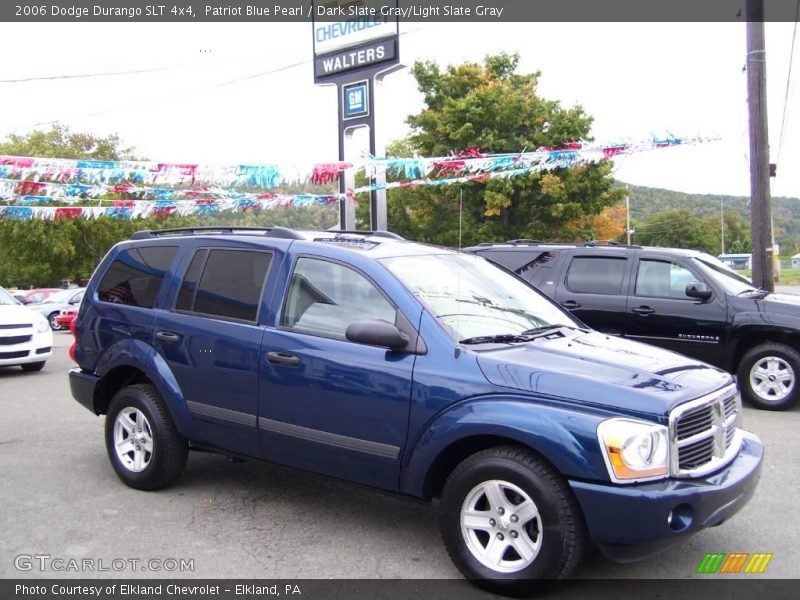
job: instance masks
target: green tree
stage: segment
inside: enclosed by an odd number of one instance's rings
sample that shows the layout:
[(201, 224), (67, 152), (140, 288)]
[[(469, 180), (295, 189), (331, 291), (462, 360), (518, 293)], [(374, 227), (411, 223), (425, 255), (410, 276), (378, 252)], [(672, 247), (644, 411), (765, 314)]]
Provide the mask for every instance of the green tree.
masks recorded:
[(676, 209), (657, 213), (643, 222), (637, 223), (635, 227), (635, 242), (640, 245), (685, 248), (705, 251), (717, 255), (719, 251), (719, 221), (715, 230), (709, 227), (707, 220), (697, 217), (688, 209)]
[(134, 148), (122, 147), (120, 138), (115, 134), (102, 137), (87, 133), (72, 133), (68, 127), (56, 123), (48, 130), (35, 130), (25, 135), (10, 134), (5, 142), (0, 142), (0, 154), (19, 156), (31, 156), (49, 158), (59, 158), (103, 160), (134, 160)]
[[(485, 153), (510, 153), (546, 147), (561, 147), (568, 142), (590, 138), (591, 118), (578, 106), (565, 110), (558, 102), (544, 99), (537, 94), (538, 73), (518, 74), (518, 55), (501, 54), (486, 57), (483, 64), (467, 63), (442, 69), (434, 62), (417, 62), (412, 70), (427, 106), (421, 113), (407, 117), (413, 133), (390, 150), (425, 156), (442, 156), (476, 146)], [(448, 245), (457, 245), (460, 229), (463, 244), (512, 238), (573, 239), (590, 234), (590, 228), (576, 230), (574, 225), (618, 202), (623, 191), (612, 189), (611, 164), (591, 165), (469, 184), (394, 190), (389, 193), (389, 221), (393, 230), (414, 239)]]

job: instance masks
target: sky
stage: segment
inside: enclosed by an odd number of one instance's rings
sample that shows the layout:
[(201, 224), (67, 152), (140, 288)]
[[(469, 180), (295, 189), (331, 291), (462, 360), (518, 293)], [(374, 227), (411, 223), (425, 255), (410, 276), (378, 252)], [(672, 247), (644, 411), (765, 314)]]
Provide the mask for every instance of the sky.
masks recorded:
[[(300, 23), (75, 23), (0, 23), (0, 107), (0, 138), (46, 128), (55, 120), (74, 130), (104, 136), (115, 132), (140, 155), (159, 162), (217, 165), (317, 163), (337, 160), (336, 89), (313, 85), (311, 24)], [(417, 60), (434, 60), (443, 65), (482, 60), (486, 54), (519, 52), (522, 72), (541, 71), (539, 94), (567, 106), (580, 105), (594, 118), (593, 136), (600, 143), (641, 142), (662, 135), (720, 137), (719, 141), (692, 146), (663, 149), (617, 159), (615, 177), (627, 183), (705, 194), (749, 195), (746, 53), (745, 23), (469, 23), (400, 23), (400, 53), (402, 64), (411, 65)], [(772, 162), (778, 162), (778, 176), (772, 179), (772, 195), (800, 197), (800, 39), (796, 43), (786, 116), (784, 106), (794, 23), (767, 23), (766, 27), (769, 134)], [(408, 135), (405, 117), (422, 109), (424, 104), (408, 68), (388, 76), (375, 98), (378, 138), (387, 141)], [(11, 82), (7, 80), (124, 71), (149, 71), (117, 75)]]

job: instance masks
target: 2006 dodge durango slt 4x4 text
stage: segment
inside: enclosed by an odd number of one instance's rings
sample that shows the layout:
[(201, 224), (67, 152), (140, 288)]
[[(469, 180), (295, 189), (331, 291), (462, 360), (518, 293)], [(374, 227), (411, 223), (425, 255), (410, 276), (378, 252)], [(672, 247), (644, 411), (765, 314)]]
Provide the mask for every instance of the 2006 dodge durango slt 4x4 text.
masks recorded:
[(191, 447), (264, 459), (423, 498), (439, 497), (439, 522), (444, 545), (458, 568), (478, 584), (501, 593), (523, 595), (571, 572), (590, 538), (612, 559), (640, 558), (730, 517), (752, 497), (760, 472), (763, 448), (757, 437), (741, 429), (742, 406), (731, 375), (678, 354), (588, 330), (550, 300), (513, 275), (481, 258), (404, 241), (389, 233), (301, 232), (278, 228), (253, 230), (217, 228), (142, 232), (111, 249), (94, 274), (75, 323), (72, 355), (80, 367), (70, 371), (72, 395), (92, 412), (106, 415), (106, 447), (116, 475), (131, 487), (148, 490), (164, 487), (179, 477)]

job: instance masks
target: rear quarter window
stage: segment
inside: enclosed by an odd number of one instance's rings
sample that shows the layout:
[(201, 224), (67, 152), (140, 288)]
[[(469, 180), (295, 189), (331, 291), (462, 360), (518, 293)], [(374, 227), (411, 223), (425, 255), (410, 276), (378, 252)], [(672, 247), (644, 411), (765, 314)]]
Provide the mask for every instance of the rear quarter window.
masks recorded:
[(98, 287), (98, 297), (100, 301), (149, 308), (153, 308), (163, 280), (178, 250), (178, 246), (148, 246), (125, 250), (119, 253), (103, 277)]

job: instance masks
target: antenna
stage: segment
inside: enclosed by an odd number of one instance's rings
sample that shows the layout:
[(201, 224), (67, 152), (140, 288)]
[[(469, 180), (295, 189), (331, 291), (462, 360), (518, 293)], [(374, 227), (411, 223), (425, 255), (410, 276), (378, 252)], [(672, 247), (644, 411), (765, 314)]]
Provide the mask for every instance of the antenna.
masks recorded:
[[(462, 235), (463, 229), (462, 225), (463, 219), (463, 187), (460, 186), (459, 213), (459, 229), (458, 246), (459, 258), (462, 250)], [(455, 353), (455, 358), (459, 357), (461, 352), (460, 341), (460, 333), (459, 329), (460, 319), (460, 312), (456, 312), (456, 325), (457, 335)], [(458, 302), (460, 295), (461, 266), (458, 267), (457, 284), (457, 291), (456, 302)]]

